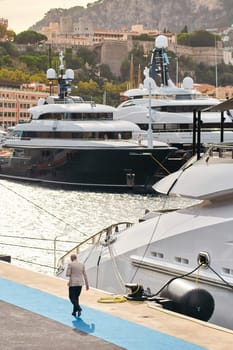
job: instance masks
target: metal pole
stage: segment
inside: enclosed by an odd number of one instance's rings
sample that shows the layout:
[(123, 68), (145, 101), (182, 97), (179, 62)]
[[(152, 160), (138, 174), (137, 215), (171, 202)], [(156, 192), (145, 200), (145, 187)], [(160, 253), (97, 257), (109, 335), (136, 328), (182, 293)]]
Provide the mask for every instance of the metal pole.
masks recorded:
[(194, 110), (193, 113), (193, 134), (192, 149), (192, 154), (195, 155), (196, 153), (196, 122), (197, 124), (196, 110)]
[(198, 124), (197, 129), (197, 160), (201, 159), (200, 158), (201, 148), (201, 111), (198, 111), (198, 119), (197, 126)]
[(224, 119), (225, 121), (224, 115), (224, 111), (221, 111), (221, 127), (220, 138), (220, 142), (224, 142)]
[(148, 148), (152, 149), (153, 147), (153, 139), (152, 124), (151, 107), (151, 82), (149, 82), (149, 107), (148, 105), (149, 112), (149, 116), (148, 133)]
[(58, 236), (56, 236), (54, 240), (54, 274), (56, 270), (56, 262), (57, 264), (56, 259), (56, 247), (57, 249), (56, 245)]

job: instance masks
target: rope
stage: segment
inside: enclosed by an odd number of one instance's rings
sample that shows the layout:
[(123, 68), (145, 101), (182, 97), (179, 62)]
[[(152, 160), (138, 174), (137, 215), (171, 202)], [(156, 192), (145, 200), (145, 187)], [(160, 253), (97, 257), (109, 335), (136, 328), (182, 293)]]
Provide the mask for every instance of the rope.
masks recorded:
[(229, 283), (222, 277), (209, 265), (208, 264), (208, 268), (215, 274), (219, 277), (219, 279), (223, 281), (229, 288), (233, 289), (233, 286)]
[[(28, 245), (26, 246), (22, 244), (23, 245), (18, 244), (14, 244), (10, 243), (0, 242), (0, 245), (7, 246), (11, 246), (23, 248), (33, 249), (40, 250), (50, 251), (54, 251), (54, 249), (50, 248), (39, 247), (35, 246), (28, 246)], [(63, 253), (67, 251), (60, 249), (55, 250), (58, 252), (62, 252)]]
[[(157, 219), (155, 226), (153, 230), (150, 238), (146, 246), (144, 253), (141, 258), (141, 262), (143, 262), (145, 256), (149, 248), (155, 233), (156, 233), (157, 228), (159, 224), (161, 217), (163, 213), (160, 213), (158, 217), (158, 221)], [(139, 263), (131, 279), (131, 284), (135, 278), (137, 273), (140, 268), (140, 263)], [(164, 209), (166, 200), (168, 199), (166, 198), (167, 199), (163, 202), (163, 206), (162, 210)]]
[(27, 263), (27, 264), (30, 263), (30, 264), (39, 266), (49, 268), (55, 270), (55, 267), (50, 266), (45, 264), (42, 264), (27, 260), (25, 260), (18, 258), (14, 257), (11, 259), (15, 260)]
[(162, 286), (160, 290), (149, 299), (152, 300), (153, 300), (153, 297), (155, 297), (160, 294), (162, 290), (166, 288), (171, 282), (177, 279), (186, 277), (192, 274), (197, 270), (199, 270), (204, 264), (205, 268), (206, 266), (214, 273), (219, 277), (219, 279), (223, 281), (229, 288), (233, 289), (233, 286), (230, 284), (217, 273), (209, 264), (207, 265), (203, 263), (201, 264), (200, 264), (194, 269), (190, 272), (179, 276), (177, 276), (171, 279), (163, 286)]
[(151, 154), (150, 153), (151, 158), (164, 170), (167, 174), (170, 174), (170, 171), (158, 160)]
[(116, 262), (115, 257), (113, 253), (111, 245), (108, 246), (109, 250), (110, 256), (112, 260), (113, 264), (113, 270), (118, 281), (121, 286), (122, 289), (125, 289), (125, 283), (122, 277), (119, 272)]
[(42, 211), (46, 212), (46, 213), (55, 218), (59, 221), (69, 226), (77, 232), (81, 233), (84, 236), (88, 236), (87, 234), (79, 230), (71, 224), (66, 222), (66, 221), (60, 218), (56, 215), (50, 212), (43, 207), (35, 203), (31, 200), (27, 198), (21, 194), (20, 194), (14, 190), (5, 185), (1, 182), (0, 181), (0, 185), (18, 196), (19, 197), (25, 200), (29, 203), (31, 204)]
[[(54, 239), (43, 238), (33, 237), (24, 236), (12, 235), (0, 234), (0, 237), (14, 238), (19, 239), (32, 240), (43, 241), (50, 242), (54, 242)], [(59, 242), (68, 243), (77, 243), (77, 241), (63, 240), (58, 239), (55, 241)]]
[(102, 297), (97, 300), (100, 303), (120, 303), (125, 302), (128, 300), (123, 296), (112, 296), (108, 297)]
[[(99, 267), (100, 261), (102, 256), (103, 246), (101, 246), (101, 250), (97, 261), (97, 265), (96, 280), (96, 288), (98, 288), (99, 278)], [(93, 250), (95, 246), (96, 248), (96, 243), (93, 248), (92, 248), (88, 257), (87, 257), (88, 259), (90, 255), (91, 257), (91, 253)], [(85, 261), (86, 263), (87, 258)]]

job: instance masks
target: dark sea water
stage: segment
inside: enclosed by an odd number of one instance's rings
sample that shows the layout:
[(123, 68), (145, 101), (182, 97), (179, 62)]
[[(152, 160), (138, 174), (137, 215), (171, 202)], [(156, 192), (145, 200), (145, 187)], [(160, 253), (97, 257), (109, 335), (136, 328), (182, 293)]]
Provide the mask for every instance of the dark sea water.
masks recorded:
[(182, 199), (172, 198), (155, 195), (144, 195), (94, 192), (48, 188), (34, 184), (13, 182), (6, 180), (0, 180), (0, 255), (10, 255), (13, 264), (21, 266), (48, 274), (53, 274), (56, 263), (59, 257), (85, 238), (114, 223), (121, 221), (137, 222), (144, 214), (146, 209), (153, 210), (181, 207), (185, 206), (189, 202)]

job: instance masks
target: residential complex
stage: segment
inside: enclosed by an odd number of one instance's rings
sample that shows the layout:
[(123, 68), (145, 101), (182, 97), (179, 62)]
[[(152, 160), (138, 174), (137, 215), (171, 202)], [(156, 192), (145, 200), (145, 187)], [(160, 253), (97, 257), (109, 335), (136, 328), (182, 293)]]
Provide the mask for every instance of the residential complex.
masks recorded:
[(41, 92), (34, 89), (35, 88), (22, 87), (22, 89), (16, 89), (0, 87), (0, 125), (3, 129), (7, 129), (7, 128), (15, 125), (21, 122), (28, 122), (30, 119), (30, 114), (28, 111), (29, 108), (37, 105), (39, 98), (45, 98), (48, 96), (48, 92)]

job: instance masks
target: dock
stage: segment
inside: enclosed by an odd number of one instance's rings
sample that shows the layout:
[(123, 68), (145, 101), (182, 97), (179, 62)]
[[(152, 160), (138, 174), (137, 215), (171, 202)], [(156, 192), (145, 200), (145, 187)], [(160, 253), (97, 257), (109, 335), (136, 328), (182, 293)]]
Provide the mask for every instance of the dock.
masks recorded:
[(154, 303), (135, 301), (115, 302), (99, 302), (108, 299), (111, 295), (105, 292), (92, 288), (87, 292), (84, 287), (80, 299), (83, 311), (80, 319), (72, 316), (72, 306), (68, 298), (68, 292), (67, 281), (56, 277), (43, 274), (2, 261), (0, 261), (0, 308), (1, 312), (0, 323), (1, 334), (0, 338), (1, 350), (26, 350), (49, 349), (64, 350), (68, 349), (115, 350), (119, 349), (136, 350), (201, 350), (205, 349), (212, 350), (231, 350), (233, 342), (233, 331), (200, 321), (156, 307)]

